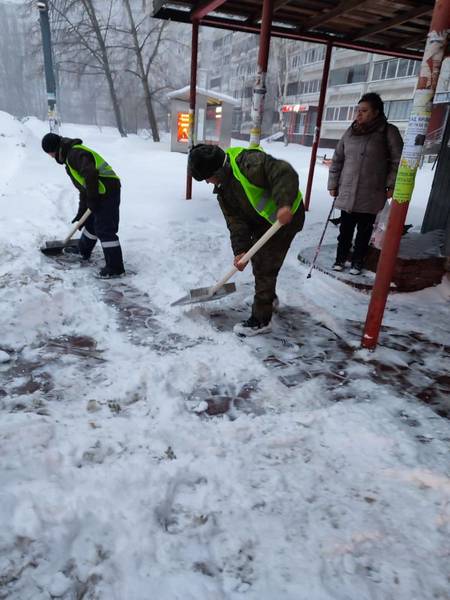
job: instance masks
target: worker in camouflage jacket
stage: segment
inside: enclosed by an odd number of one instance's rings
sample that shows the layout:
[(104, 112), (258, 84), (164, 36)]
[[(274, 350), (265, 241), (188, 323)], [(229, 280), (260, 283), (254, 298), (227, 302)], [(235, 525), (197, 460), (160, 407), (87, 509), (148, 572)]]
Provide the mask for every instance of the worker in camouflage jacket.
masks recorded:
[[(120, 194), (121, 186), (119, 177), (102, 157), (93, 150), (83, 145), (82, 140), (66, 138), (53, 133), (47, 133), (42, 140), (42, 149), (60, 164), (65, 166), (66, 171), (75, 187), (79, 190), (79, 205), (77, 214), (72, 222), (78, 221), (89, 207), (92, 213), (85, 222), (78, 245), (75, 251), (81, 255), (82, 259), (88, 260), (98, 239), (100, 239), (106, 264), (100, 271), (99, 276), (103, 278), (119, 277), (125, 273), (120, 242), (118, 237)], [(74, 249), (66, 248), (66, 252)]]
[(225, 151), (215, 145), (200, 144), (193, 147), (189, 154), (189, 168), (192, 175), (196, 180), (214, 184), (214, 190), (228, 227), (234, 256), (234, 264), (241, 272), (246, 265), (240, 263), (241, 258), (250, 248), (271, 226), (278, 219), (283, 226), (251, 259), (255, 283), (255, 294), (250, 318), (234, 327), (235, 333), (242, 336), (250, 336), (270, 331), (273, 310), (278, 304), (276, 293), (277, 277), (293, 238), (302, 229), (304, 222), (304, 211), (297, 173), (289, 163), (275, 158), (259, 149), (231, 148)]

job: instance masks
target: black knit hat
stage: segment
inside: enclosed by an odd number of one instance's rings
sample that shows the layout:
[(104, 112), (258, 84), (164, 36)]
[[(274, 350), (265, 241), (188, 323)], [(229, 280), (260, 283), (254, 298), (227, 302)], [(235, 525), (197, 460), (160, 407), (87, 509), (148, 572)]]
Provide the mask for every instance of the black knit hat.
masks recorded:
[(42, 148), (46, 153), (55, 152), (59, 149), (62, 137), (54, 133), (48, 133), (43, 137), (41, 142)]
[(198, 144), (189, 151), (188, 163), (192, 176), (198, 181), (202, 181), (213, 176), (225, 163), (225, 153), (220, 147), (216, 145)]

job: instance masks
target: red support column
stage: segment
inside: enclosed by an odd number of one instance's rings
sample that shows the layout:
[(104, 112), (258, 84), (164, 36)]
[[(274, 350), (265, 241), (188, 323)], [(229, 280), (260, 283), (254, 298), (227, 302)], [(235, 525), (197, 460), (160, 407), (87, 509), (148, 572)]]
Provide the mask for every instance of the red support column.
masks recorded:
[(264, 103), (266, 91), (266, 86), (265, 86), (269, 55), (273, 9), (274, 0), (264, 0), (263, 5), (260, 35), (260, 42), (258, 58), (258, 67), (255, 85), (253, 90), (252, 109), (252, 128), (250, 132), (250, 147), (258, 147), (260, 143), (261, 133), (261, 127), (264, 110)]
[[(195, 126), (196, 93), (197, 75), (198, 49), (199, 22), (198, 20), (194, 20), (192, 24), (191, 72), (190, 83), (190, 95), (189, 118), (188, 149), (190, 150), (194, 144)], [(192, 176), (187, 168), (186, 191), (186, 199), (192, 199)]]
[(201, 5), (201, 6), (195, 9), (191, 13), (191, 20), (199, 22), (202, 18), (207, 16), (211, 12), (212, 12), (218, 8), (223, 4), (224, 4), (226, 0), (211, 0), (209, 3)]
[(321, 127), (327, 87), (332, 51), (332, 42), (327, 44), (322, 78), (316, 124), (314, 134), (314, 139), (312, 147), (306, 192), (304, 201), (306, 210), (309, 210), (311, 192), (318, 148), (320, 139)]
[(415, 176), (423, 149), (423, 144), (430, 119), (433, 99), (447, 42), (447, 34), (450, 23), (450, 0), (436, 0), (421, 66), (412, 109), (405, 137), (405, 141), (396, 181), (389, 219), (380, 256), (374, 285), (366, 319), (362, 341), (362, 346), (371, 349), (376, 347), (386, 304), (407, 211), (414, 187)]

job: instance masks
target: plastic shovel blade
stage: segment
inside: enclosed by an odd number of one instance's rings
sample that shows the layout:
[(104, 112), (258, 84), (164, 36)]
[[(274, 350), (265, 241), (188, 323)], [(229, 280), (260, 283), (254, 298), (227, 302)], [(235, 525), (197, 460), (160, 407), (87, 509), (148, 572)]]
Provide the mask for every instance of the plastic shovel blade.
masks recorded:
[(171, 306), (184, 305), (199, 303), (220, 299), (236, 291), (236, 286), (234, 282), (227, 283), (218, 290), (215, 294), (211, 294), (210, 291), (213, 287), (207, 287), (192, 289), (187, 295), (172, 303)]
[(44, 246), (40, 247), (40, 251), (46, 255), (51, 256), (57, 255), (61, 254), (64, 248), (71, 247), (78, 247), (78, 239), (72, 240), (65, 242), (60, 240), (50, 241), (46, 241)]

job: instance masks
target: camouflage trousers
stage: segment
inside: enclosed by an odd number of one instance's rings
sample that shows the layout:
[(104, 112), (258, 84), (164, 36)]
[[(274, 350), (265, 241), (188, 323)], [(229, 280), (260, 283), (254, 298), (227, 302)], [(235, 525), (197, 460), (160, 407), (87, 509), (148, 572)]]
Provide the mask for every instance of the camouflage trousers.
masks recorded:
[[(278, 274), (294, 237), (303, 227), (305, 215), (303, 205), (303, 203), (296, 212), (292, 221), (287, 225), (282, 227), (254, 256), (251, 260), (255, 282), (255, 292), (252, 310), (252, 315), (259, 321), (263, 323), (270, 321), (273, 310), (273, 302), (276, 296), (276, 286)], [(256, 232), (252, 237), (252, 243), (255, 243), (265, 231)]]

